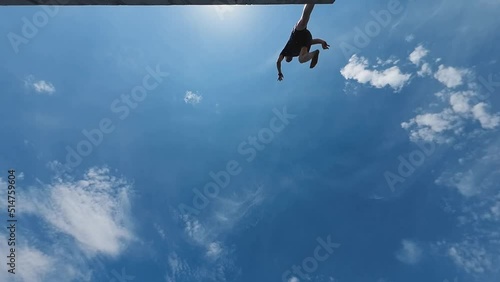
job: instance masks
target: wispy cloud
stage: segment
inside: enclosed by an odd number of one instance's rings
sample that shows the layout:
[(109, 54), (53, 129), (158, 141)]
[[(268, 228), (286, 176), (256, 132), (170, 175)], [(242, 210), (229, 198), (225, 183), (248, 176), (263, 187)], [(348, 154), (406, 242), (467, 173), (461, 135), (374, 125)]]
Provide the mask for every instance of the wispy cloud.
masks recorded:
[(51, 95), (55, 93), (56, 89), (53, 84), (47, 81), (43, 80), (38, 80), (32, 75), (30, 75), (26, 77), (25, 82), (25, 86), (26, 86), (34, 90), (38, 93)]
[(422, 256), (423, 253), (421, 248), (416, 242), (409, 240), (403, 240), (401, 249), (397, 252), (396, 256), (398, 260), (406, 264), (416, 264), (421, 260)]
[(168, 258), (168, 267), (169, 271), (165, 276), (166, 282), (177, 282), (178, 280), (183, 281), (183, 277), (190, 277), (194, 279), (198, 279), (199, 275), (194, 271), (191, 268), (187, 262), (181, 258), (173, 251)]
[(175, 271), (171, 269), (166, 275), (168, 281), (174, 282), (181, 277), (188, 280), (198, 281), (197, 277), (202, 277), (206, 279), (211, 277), (220, 281), (225, 281), (227, 274), (238, 272), (238, 268), (234, 266), (234, 259), (232, 253), (232, 249), (224, 243), (225, 235), (229, 232), (234, 232), (238, 225), (243, 224), (245, 219), (249, 218), (253, 209), (261, 204), (264, 199), (263, 194), (264, 189), (262, 185), (257, 185), (254, 187), (240, 190), (239, 192), (226, 197), (220, 196), (214, 200), (213, 208), (205, 210), (201, 216), (195, 217), (188, 215), (178, 215), (184, 224), (184, 232), (188, 239), (188, 243), (200, 251), (200, 257), (204, 257), (205, 261), (201, 263), (198, 261), (196, 265), (184, 261), (184, 269), (190, 269), (190, 271), (182, 274), (174, 274)]
[(214, 258), (216, 258), (220, 255), (222, 251), (222, 247), (220, 243), (218, 242), (213, 242), (209, 244), (207, 252), (207, 256)]
[[(27, 242), (23, 242), (16, 250), (16, 255), (22, 256), (23, 263), (20, 269), (16, 266), (15, 274), (11, 274), (7, 272), (6, 265), (0, 274), (0, 281), (14, 281), (11, 277), (17, 277), (21, 279), (16, 281), (34, 282), (45, 281), (51, 273), (57, 262), (56, 258), (52, 257), (33, 247), (28, 245)], [(9, 248), (6, 243), (2, 243), (2, 249), (8, 250)], [(7, 242), (7, 237), (1, 236), (2, 242)]]
[(376, 63), (377, 61), (377, 65), (375, 66), (380, 66), (393, 65), (397, 64), (399, 61), (399, 59), (395, 58), (390, 58), (386, 60), (382, 60), (381, 58), (377, 58)]
[(468, 273), (483, 273), (491, 269), (493, 265), (493, 259), (487, 250), (480, 246), (480, 245), (468, 242), (463, 242), (458, 244), (453, 244), (448, 250), (448, 254), (449, 256), (455, 264)]
[(191, 91), (186, 91), (184, 98), (185, 103), (194, 104), (192, 105), (200, 103), (203, 97), (202, 96), (195, 93)]
[(29, 201), (26, 205), (25, 212), (39, 217), (57, 232), (70, 236), (79, 245), (80, 249), (89, 255), (100, 254), (98, 253), (114, 256), (118, 255), (134, 237), (129, 228), (130, 221), (129, 217), (130, 201), (129, 196), (131, 187), (123, 180), (109, 175), (109, 170), (105, 168), (91, 168), (85, 174), (82, 180), (56, 178), (54, 182), (38, 189), (29, 190)]
[(416, 37), (412, 34), (410, 34), (405, 37), (405, 41), (410, 42), (412, 42), (415, 38)]
[(423, 63), (420, 70), (417, 72), (418, 76), (423, 77), (430, 75), (432, 75), (432, 69), (429, 63)]
[[(65, 201), (69, 199), (64, 195), (53, 195), (47, 191), (56, 185), (68, 184), (72, 181), (62, 181), (62, 179), (54, 179), (54, 183), (46, 185), (38, 181), (40, 185), (35, 187), (27, 187), (17, 186), (20, 196), (24, 199), (23, 208), (18, 211), (19, 215), (30, 215), (24, 217), (26, 224), (17, 239), (16, 256), (20, 256), (24, 260), (21, 267), (16, 268), (17, 281), (31, 282), (50, 281), (91, 281), (93, 273), (88, 264), (88, 259), (92, 254), (87, 251), (88, 247), (78, 242), (72, 232), (62, 231), (52, 223), (54, 217), (60, 217), (59, 220), (66, 221), (67, 227), (81, 222), (74, 222), (72, 217), (62, 213), (57, 207), (53, 207), (54, 214), (48, 215), (47, 205), (58, 206), (61, 201)], [(69, 214), (82, 212), (79, 206), (86, 203), (72, 205), (83, 198), (76, 198), (69, 201), (69, 207), (75, 208), (70, 211), (66, 210)], [(30, 221), (34, 220), (47, 223), (46, 228), (33, 230)], [(91, 229), (92, 225), (82, 219), (83, 230), (91, 230), (98, 234), (108, 230)], [(0, 178), (0, 197), (6, 197), (7, 186), (6, 182)], [(12, 275), (3, 270), (0, 274), (0, 281), (7, 281), (12, 280)], [(8, 249), (5, 231), (0, 231), (0, 238), (4, 249)], [(73, 182), (74, 186), (68, 185), (69, 190), (79, 185)], [(94, 214), (90, 214), (90, 220), (96, 219)], [(82, 213), (80, 217), (86, 217), (88, 213)], [(97, 226), (104, 228), (97, 220)], [(85, 231), (81, 234), (89, 236)], [(39, 242), (42, 236), (43, 244)], [(82, 230), (76, 228), (75, 232)], [(29, 236), (30, 242), (25, 238)], [(62, 196), (62, 200), (56, 198)], [(44, 206), (42, 210), (37, 209)], [(104, 237), (98, 235), (99, 239)], [(103, 213), (103, 217), (108, 216)], [(99, 204), (98, 200), (95, 204)]]
[(459, 192), (462, 195), (466, 197), (471, 197), (478, 194), (480, 191), (480, 185), (475, 181), (473, 172), (469, 170), (464, 172), (457, 172), (450, 175), (449, 173), (441, 175), (436, 181), (436, 184), (442, 185), (446, 185), (451, 187), (455, 187)]
[(457, 162), (450, 162), (435, 181), (438, 187), (447, 187), (452, 189), (442, 191), (448, 193), (449, 200), (454, 205), (457, 225), (456, 231), (454, 235), (455, 241), (447, 242), (438, 242), (435, 246), (461, 270), (471, 275), (477, 281), (496, 281), (496, 279), (486, 278), (500, 271), (500, 188), (498, 184), (500, 180), (500, 139), (492, 134), (488, 134), (478, 138), (469, 139), (469, 149), (460, 156)]
[(164, 230), (163, 229), (159, 224), (155, 223), (154, 226), (154, 227), (158, 233), (159, 235), (162, 239), (166, 239), (166, 235)]

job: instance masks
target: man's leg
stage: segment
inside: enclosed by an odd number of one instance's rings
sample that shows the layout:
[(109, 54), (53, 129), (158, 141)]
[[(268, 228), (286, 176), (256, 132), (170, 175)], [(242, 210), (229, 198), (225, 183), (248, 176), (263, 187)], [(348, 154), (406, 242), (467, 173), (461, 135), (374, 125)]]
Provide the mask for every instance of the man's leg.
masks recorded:
[(310, 67), (313, 68), (317, 63), (318, 58), (319, 54), (319, 50), (316, 50), (312, 52), (308, 52), (308, 48), (303, 46), (299, 55), (298, 59), (300, 63), (305, 63), (311, 60), (312, 60), (311, 65)]
[(314, 4), (305, 4), (303, 10), (302, 15), (300, 19), (296, 25), (296, 30), (303, 30), (307, 28), (307, 25), (309, 21), (311, 13), (314, 7)]

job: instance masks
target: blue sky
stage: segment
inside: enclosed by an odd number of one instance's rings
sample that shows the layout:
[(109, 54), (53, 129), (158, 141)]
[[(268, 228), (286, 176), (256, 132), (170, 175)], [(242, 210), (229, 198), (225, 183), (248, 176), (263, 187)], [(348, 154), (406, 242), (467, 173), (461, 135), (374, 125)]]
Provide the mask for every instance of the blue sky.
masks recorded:
[[(500, 132), (500, 70), (498, 63), (500, 1), (480, 0), (472, 4), (461, 1), (375, 1), (338, 1), (333, 5), (316, 5), (309, 26), (313, 36), (324, 39), (333, 47), (321, 51), (318, 66), (312, 70), (296, 61), (283, 64), (284, 81), (278, 83), (275, 62), (302, 10), (302, 5), (263, 6), (99, 7), (44, 9), (40, 7), (10, 7), (0, 9), (0, 69), (1, 105), (0, 178), (2, 218), (7, 220), (8, 169), (16, 169), (16, 275), (8, 274), (7, 257), (2, 258), (1, 281), (229, 281), (343, 282), (498, 281), (500, 260)], [(9, 232), (4, 227), (0, 233), (2, 254), (7, 254)], [(36, 22), (35, 31), (25, 27)]]

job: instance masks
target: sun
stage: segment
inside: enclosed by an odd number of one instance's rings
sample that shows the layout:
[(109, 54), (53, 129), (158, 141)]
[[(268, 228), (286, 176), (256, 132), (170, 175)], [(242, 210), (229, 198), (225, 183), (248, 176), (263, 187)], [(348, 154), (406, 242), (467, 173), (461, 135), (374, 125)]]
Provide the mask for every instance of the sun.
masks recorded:
[[(252, 25), (252, 22), (255, 17), (256, 9), (252, 9), (249, 5), (206, 5), (197, 7), (196, 14), (197, 23), (208, 27), (208, 26), (220, 33), (227, 33), (242, 32)], [(223, 2), (215, 2), (219, 4)]]
[(237, 8), (235, 5), (212, 5), (211, 4), (210, 9), (216, 13), (220, 20), (223, 20), (231, 14), (234, 13)]

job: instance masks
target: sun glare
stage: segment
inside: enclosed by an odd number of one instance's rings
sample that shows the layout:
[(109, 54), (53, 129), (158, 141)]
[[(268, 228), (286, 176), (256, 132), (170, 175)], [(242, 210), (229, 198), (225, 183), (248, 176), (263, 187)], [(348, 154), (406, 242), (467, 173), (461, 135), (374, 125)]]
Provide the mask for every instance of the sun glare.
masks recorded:
[(249, 7), (245, 5), (208, 5), (204, 6), (200, 6), (195, 13), (197, 14), (197, 23), (206, 26), (214, 27), (220, 32), (226, 33), (227, 32), (243, 31), (250, 23), (252, 16), (255, 12)]

